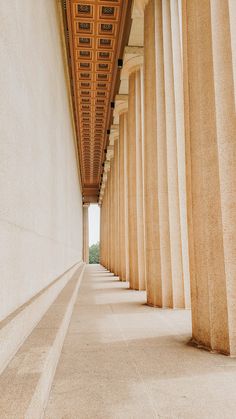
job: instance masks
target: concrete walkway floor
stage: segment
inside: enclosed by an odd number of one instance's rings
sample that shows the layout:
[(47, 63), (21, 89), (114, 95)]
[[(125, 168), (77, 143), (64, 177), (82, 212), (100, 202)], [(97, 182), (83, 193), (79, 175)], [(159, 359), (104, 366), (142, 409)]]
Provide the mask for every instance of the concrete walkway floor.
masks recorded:
[(199, 350), (187, 345), (190, 338), (191, 324), (191, 311), (155, 309), (145, 306), (145, 293), (128, 290), (128, 285), (120, 281), (98, 265), (89, 265), (86, 269), (56, 373), (45, 415), (46, 419), (75, 418), (81, 419), (92, 418), (110, 419), (167, 418), (198, 418), (231, 419), (236, 418), (236, 359)]

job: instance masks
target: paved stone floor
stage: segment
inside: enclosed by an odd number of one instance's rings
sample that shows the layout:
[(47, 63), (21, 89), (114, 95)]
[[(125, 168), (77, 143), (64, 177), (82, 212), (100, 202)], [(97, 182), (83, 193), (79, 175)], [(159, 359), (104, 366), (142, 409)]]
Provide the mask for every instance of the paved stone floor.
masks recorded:
[(127, 289), (127, 284), (121, 282), (98, 265), (89, 265), (86, 269), (55, 377), (46, 411), (45, 418), (58, 419), (63, 418), (74, 419), (99, 418), (103, 419), (174, 418), (198, 418), (231, 419), (236, 418), (236, 359), (199, 350), (187, 345), (190, 337), (191, 323), (191, 312), (182, 310), (165, 310), (150, 308), (145, 305), (145, 293)]

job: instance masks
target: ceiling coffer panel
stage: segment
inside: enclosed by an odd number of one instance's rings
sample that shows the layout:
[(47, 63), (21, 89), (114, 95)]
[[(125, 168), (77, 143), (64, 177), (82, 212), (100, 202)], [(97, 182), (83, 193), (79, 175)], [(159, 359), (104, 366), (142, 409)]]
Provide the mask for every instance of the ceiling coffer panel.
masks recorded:
[(119, 57), (119, 51), (121, 47), (119, 40), (122, 35), (121, 30), (125, 17), (125, 0), (66, 0), (66, 11), (69, 35), (69, 44), (72, 68), (73, 89), (80, 160), (82, 183), (84, 195), (88, 195), (89, 191), (94, 194), (91, 200), (97, 200), (99, 191), (102, 166), (107, 139), (107, 130), (109, 123), (111, 102), (114, 88), (114, 74), (116, 74), (117, 61)]

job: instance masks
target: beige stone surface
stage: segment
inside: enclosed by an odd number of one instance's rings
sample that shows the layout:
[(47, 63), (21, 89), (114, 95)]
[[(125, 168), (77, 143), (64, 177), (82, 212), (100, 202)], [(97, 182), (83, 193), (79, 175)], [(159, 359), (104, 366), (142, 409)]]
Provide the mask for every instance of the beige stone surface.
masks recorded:
[(49, 308), (54, 301), (78, 268), (79, 264), (77, 264), (66, 272), (52, 284), (15, 312), (0, 323), (0, 375), (17, 351)]
[(119, 194), (120, 198), (119, 203), (119, 229), (120, 247), (119, 252), (120, 250), (120, 279), (124, 281), (126, 280), (126, 258), (128, 258), (128, 255), (126, 251), (126, 231), (125, 208), (125, 203), (128, 198), (125, 192), (125, 160), (124, 137), (124, 119), (125, 117), (123, 112), (119, 117)]
[(62, 351), (62, 355), (59, 362), (44, 419), (95, 419), (159, 418), (178, 419), (234, 419), (236, 408), (235, 390), (236, 382), (236, 360), (231, 358), (202, 351), (187, 345), (191, 335), (191, 312), (187, 310), (167, 310), (148, 307), (145, 303), (145, 293), (131, 290), (110, 273), (98, 266), (87, 266), (87, 268), (74, 309), (68, 333)]
[(31, 334), (21, 347), (0, 377), (0, 407), (1, 417), (5, 419), (39, 419), (43, 417), (44, 409), (47, 403), (48, 396), (58, 360), (60, 356), (62, 346), (68, 327), (84, 269), (84, 264), (72, 275), (71, 279), (58, 296), (42, 319), (35, 328)]
[(136, 99), (136, 72), (132, 72), (129, 77), (129, 86), (128, 109), (128, 118), (127, 116), (128, 128), (127, 154), (128, 196), (128, 222), (129, 244), (129, 275), (130, 287), (137, 290), (139, 289), (138, 248), (138, 240), (137, 217), (137, 188), (136, 179), (137, 175), (136, 170)]
[(145, 227), (146, 273), (148, 296), (148, 303), (162, 307), (184, 308), (190, 306), (190, 292), (187, 218), (186, 192), (185, 147), (183, 84), (182, 48), (178, 2), (156, 0), (149, 2), (144, 11), (145, 26), (144, 65), (144, 165), (144, 182), (145, 200), (144, 209)]
[(172, 275), (171, 259), (170, 238), (169, 213), (168, 185), (167, 162), (166, 120), (166, 113), (164, 63), (163, 27), (162, 0), (155, 0), (155, 52), (156, 74), (156, 119), (157, 123), (156, 132), (157, 135), (156, 140), (157, 166), (156, 170), (158, 174), (158, 183), (155, 195), (158, 200), (159, 216), (160, 240), (161, 277), (161, 281), (157, 285), (158, 289), (157, 291), (160, 295), (160, 306), (164, 307), (173, 308), (173, 298)]
[(162, 2), (163, 20), (163, 38), (164, 60), (164, 74), (165, 96), (166, 118), (166, 133), (167, 155), (167, 168), (168, 190), (168, 200), (169, 222), (171, 260), (173, 299), (173, 307), (185, 308), (183, 271), (182, 249), (181, 236), (180, 211), (179, 189), (178, 176), (178, 165), (177, 142), (177, 129), (176, 120), (180, 118), (176, 113), (175, 98), (178, 99), (175, 88), (174, 71), (174, 67), (179, 64), (174, 61), (172, 39), (172, 33), (170, 9), (170, 0)]
[(114, 148), (114, 234), (113, 238), (114, 244), (114, 273), (119, 276), (120, 274), (120, 249), (119, 244), (120, 240), (119, 233), (119, 198), (120, 200), (119, 193), (119, 180), (120, 182), (119, 173), (119, 141), (117, 136), (115, 141)]
[(0, 153), (0, 237), (0, 320), (19, 307), (73, 265), (82, 259), (82, 203), (75, 151), (73, 126), (71, 116), (60, 35), (60, 27), (56, 0), (43, 0), (39, 2), (30, 0), (12, 0), (8, 2), (0, 2), (1, 23), (0, 28), (0, 60), (1, 64), (0, 79), (0, 122), (1, 130)]
[(181, 252), (183, 276), (184, 300), (184, 307), (190, 308), (190, 283), (189, 260), (188, 228), (187, 223), (186, 180), (186, 159), (185, 132), (184, 103), (183, 72), (182, 27), (182, 20), (181, 1), (172, 0), (170, 1), (171, 23), (172, 51), (173, 57), (173, 68), (174, 90), (175, 112), (176, 136), (177, 159), (178, 175), (178, 187), (179, 209)]
[(144, 214), (144, 174), (143, 167), (144, 145), (144, 98), (143, 71), (143, 65), (136, 71), (135, 78), (135, 89), (136, 93), (135, 104), (135, 109), (136, 119), (135, 117), (136, 127), (135, 131), (136, 135), (136, 197), (137, 219), (137, 235), (138, 257), (139, 287), (139, 290), (146, 290), (145, 263), (145, 230), (144, 223), (145, 225)]
[(128, 112), (124, 113), (124, 165), (124, 184), (125, 206), (125, 210), (124, 208), (125, 218), (124, 222), (125, 224), (125, 239), (124, 243), (126, 256), (125, 261), (126, 280), (128, 281), (129, 279), (130, 265), (129, 267), (130, 262), (129, 255), (129, 242), (130, 238), (129, 237), (128, 216), (128, 209), (129, 205), (128, 194), (128, 113), (126, 113)]
[(235, 298), (236, 293), (235, 284), (235, 253), (236, 227), (235, 221), (236, 207), (236, 191), (235, 186), (236, 166), (235, 162), (236, 148), (235, 138), (236, 129), (234, 79), (230, 25), (228, 1), (222, 1), (196, 2), (186, 3), (187, 46), (185, 42), (185, 54), (187, 54), (189, 95), (190, 151), (190, 165), (191, 183), (190, 187), (192, 211), (191, 260), (191, 278), (193, 318), (193, 339), (212, 349), (236, 355), (236, 346), (235, 324), (236, 319)]
[(147, 295), (147, 301), (149, 305), (162, 306), (161, 281), (161, 269), (159, 223), (159, 211), (157, 191), (158, 191), (157, 154), (157, 144), (156, 140), (157, 136), (156, 113), (156, 76), (155, 53), (155, 7), (154, 0), (150, 0), (145, 9), (144, 24), (144, 115), (145, 121), (144, 144), (144, 201), (145, 223), (145, 249), (146, 271)]

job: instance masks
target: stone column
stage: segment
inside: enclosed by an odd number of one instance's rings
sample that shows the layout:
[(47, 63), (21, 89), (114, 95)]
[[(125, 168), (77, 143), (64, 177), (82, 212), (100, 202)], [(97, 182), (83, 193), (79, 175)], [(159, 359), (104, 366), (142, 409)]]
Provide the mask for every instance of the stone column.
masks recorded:
[(125, 281), (127, 280), (126, 267), (126, 259), (128, 259), (127, 247), (128, 247), (127, 241), (128, 239), (128, 235), (126, 231), (128, 228), (128, 224), (125, 215), (125, 210), (126, 202), (128, 198), (125, 189), (125, 160), (124, 137), (124, 123), (125, 113), (127, 113), (128, 105), (128, 95), (117, 95), (115, 103), (114, 120), (118, 118), (119, 126), (119, 157), (118, 161), (119, 175), (119, 218), (118, 222), (119, 228), (119, 273), (120, 280)]
[(115, 275), (119, 276), (120, 257), (119, 252), (119, 161), (118, 163), (119, 157), (119, 144), (118, 133), (116, 134), (114, 145), (114, 240), (114, 271)]
[(104, 202), (103, 200), (105, 207), (105, 213), (103, 218), (104, 230), (104, 264), (107, 269), (108, 267), (108, 225), (109, 227), (108, 220), (108, 209), (107, 190), (107, 186), (104, 193)]
[(154, 0), (150, 0), (145, 9), (144, 20), (144, 117), (145, 121), (144, 134), (144, 197), (145, 219), (145, 249), (146, 271), (147, 295), (147, 304), (155, 306), (162, 306), (162, 282), (161, 271), (159, 215), (158, 194), (157, 151), (157, 136), (156, 113), (156, 74), (155, 51), (155, 5)]
[(110, 174), (110, 247), (111, 251), (110, 264), (110, 271), (113, 272), (114, 272), (114, 163), (113, 158), (110, 163), (110, 171), (109, 176)]
[(109, 185), (109, 231), (110, 263), (109, 270), (115, 273), (116, 267), (116, 257), (117, 247), (115, 235), (116, 233), (116, 224), (115, 220), (116, 214), (116, 204), (115, 206), (116, 198), (116, 193), (115, 189), (116, 185), (115, 166), (114, 155), (114, 142), (117, 137), (117, 131), (116, 127), (112, 126), (110, 135), (109, 140), (109, 145), (107, 151), (107, 162), (105, 166), (107, 165), (107, 171), (109, 171), (108, 181)]
[(119, 115), (120, 134), (119, 139), (120, 143), (119, 164), (120, 184), (119, 182), (120, 190), (119, 215), (120, 237), (120, 260), (121, 266), (120, 273), (120, 277), (122, 281), (127, 281), (126, 263), (126, 259), (128, 259), (128, 254), (127, 250), (128, 246), (127, 242), (128, 238), (127, 229), (128, 226), (127, 221), (125, 214), (125, 210), (126, 202), (128, 198), (125, 192), (125, 160), (124, 137), (124, 128), (125, 118), (127, 118), (127, 114), (123, 113)]
[(236, 127), (234, 77), (234, 66), (233, 57), (235, 53), (235, 45), (232, 41), (232, 31), (235, 37), (235, 26), (231, 26), (232, 3), (227, 0), (193, 0), (183, 2), (184, 30), (184, 46), (185, 66), (189, 87), (188, 102), (185, 99), (186, 113), (189, 117), (189, 153), (190, 161), (188, 173), (188, 186), (190, 186), (191, 199), (188, 200), (190, 217), (192, 221), (191, 248), (191, 284), (193, 327), (193, 341), (210, 349), (236, 356), (236, 306), (235, 302), (236, 290), (236, 181), (236, 166), (235, 162), (236, 150)]
[[(179, 14), (177, 4), (172, 6), (172, 16), (170, 12), (170, 0), (151, 0), (145, 8), (145, 34), (144, 38), (145, 46), (144, 82), (145, 116), (144, 153), (145, 213), (146, 235), (145, 239), (146, 259), (146, 270), (148, 304), (171, 308), (180, 308), (189, 307), (189, 275), (187, 221), (186, 209), (185, 153), (183, 87)], [(172, 42), (175, 48), (174, 52)]]
[[(156, 292), (159, 294), (158, 303), (161, 307), (171, 308), (174, 306), (173, 299), (172, 274), (171, 257), (170, 232), (169, 219), (168, 177), (167, 150), (166, 127), (166, 112), (164, 62), (163, 30), (163, 25), (162, 0), (155, 0), (155, 38), (156, 90), (156, 115), (152, 116), (156, 119), (156, 148), (154, 139), (153, 152), (157, 153), (156, 161), (157, 167), (153, 166), (157, 173), (157, 191), (155, 191), (155, 199), (158, 199), (159, 219), (159, 230), (161, 270), (161, 278), (158, 283)], [(153, 176), (156, 176), (154, 171)]]
[(183, 269), (182, 250), (180, 216), (180, 205), (178, 175), (177, 123), (179, 128), (179, 136), (181, 136), (181, 121), (178, 121), (181, 115), (176, 114), (176, 105), (175, 100), (178, 96), (177, 89), (182, 89), (182, 86), (175, 86), (179, 81), (176, 76), (174, 81), (174, 67), (178, 67), (178, 62), (174, 62), (172, 40), (172, 31), (170, 9), (170, 0), (162, 1), (163, 13), (163, 34), (164, 56), (164, 69), (165, 91), (166, 123), (167, 162), (168, 196), (170, 243), (172, 276), (173, 306), (179, 308), (185, 307)]
[(111, 250), (111, 215), (112, 211), (111, 204), (111, 174), (109, 171), (108, 175), (107, 186), (107, 190), (108, 208), (108, 221), (107, 219), (108, 225), (108, 237), (107, 235), (108, 241), (108, 268), (111, 272), (111, 257), (112, 259)]
[(89, 205), (85, 204), (83, 206), (83, 260), (85, 263), (89, 263), (89, 228), (88, 211)]
[(104, 195), (105, 207), (106, 207), (105, 220), (104, 224), (105, 230), (105, 247), (104, 252), (105, 262), (105, 266), (108, 270), (109, 268), (109, 226), (109, 201), (108, 188), (107, 173), (104, 173), (103, 178), (103, 180), (105, 176), (106, 180), (106, 183)]
[(127, 47), (125, 51), (124, 67), (122, 75), (123, 79), (126, 73), (129, 81), (128, 110), (128, 148), (127, 152), (128, 176), (128, 216), (129, 238), (129, 260), (130, 266), (129, 272), (130, 288), (138, 290), (142, 290), (146, 288), (145, 283), (144, 242), (143, 198), (143, 181), (142, 158), (142, 120), (143, 122), (142, 113), (143, 108), (141, 105), (141, 84), (140, 67), (143, 62), (143, 47)]
[(136, 119), (135, 117), (136, 143), (136, 195), (137, 217), (137, 231), (138, 259), (139, 285), (139, 290), (146, 290), (145, 271), (145, 241), (144, 218), (144, 202), (143, 173), (143, 126), (144, 120), (143, 115), (144, 111), (143, 100), (143, 85), (142, 81), (143, 77), (143, 66), (139, 67), (135, 73), (135, 86), (136, 96), (135, 111)]
[(182, 29), (181, 1), (170, 0), (171, 20), (172, 47), (173, 59), (174, 98), (175, 102), (176, 128), (177, 161), (178, 169), (179, 208), (181, 246), (183, 277), (184, 299), (184, 305), (186, 308), (190, 308), (190, 284), (189, 261), (188, 227), (187, 224), (187, 209), (186, 186), (186, 158), (184, 109), (184, 95), (183, 72)]
[(128, 109), (128, 151), (127, 155), (128, 171), (128, 217), (129, 239), (129, 266), (130, 270), (129, 274), (130, 288), (138, 290), (139, 288), (138, 254), (138, 248), (137, 223), (136, 188), (136, 141), (135, 106), (135, 97), (136, 93), (135, 78), (135, 74), (134, 72), (129, 75), (129, 86)]
[(125, 255), (126, 253), (125, 262), (125, 277), (126, 281), (129, 281), (130, 270), (129, 265), (130, 265), (129, 250), (129, 243), (130, 237), (129, 239), (128, 214), (129, 201), (128, 194), (128, 113), (126, 112), (123, 116), (123, 124), (124, 146), (124, 186), (125, 206), (124, 210), (125, 216)]

